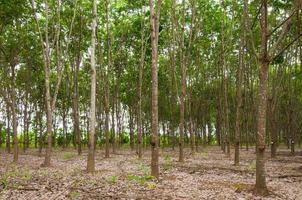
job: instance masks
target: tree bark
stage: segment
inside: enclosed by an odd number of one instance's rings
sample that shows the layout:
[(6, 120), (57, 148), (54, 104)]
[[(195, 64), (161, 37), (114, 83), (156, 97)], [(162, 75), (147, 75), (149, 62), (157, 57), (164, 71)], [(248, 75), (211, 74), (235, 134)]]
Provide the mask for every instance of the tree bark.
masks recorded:
[(145, 50), (146, 52), (145, 44), (144, 39), (145, 41), (144, 30), (144, 23), (143, 12), (142, 10), (141, 29), (141, 53), (139, 69), (139, 74), (138, 93), (139, 98), (138, 107), (138, 156), (140, 160), (142, 157), (142, 116), (142, 89), (143, 77), (143, 73), (145, 57)]
[(111, 49), (112, 44), (111, 43), (111, 33), (109, 23), (110, 23), (109, 18), (109, 4), (108, 0), (106, 0), (106, 24), (107, 34), (108, 52), (107, 56), (108, 60), (108, 67), (105, 73), (105, 116), (105, 138), (106, 142), (105, 149), (105, 157), (108, 158), (110, 153), (109, 152), (110, 146), (109, 142), (110, 136), (109, 122), (110, 108), (109, 101), (110, 97), (109, 84), (109, 72), (111, 69), (112, 68), (111, 57), (112, 56)]
[(245, 25), (247, 5), (247, 0), (245, 0), (244, 3), (244, 12), (243, 16), (241, 20), (240, 44), (239, 51), (239, 63), (237, 71), (236, 95), (236, 110), (235, 139), (235, 150), (234, 163), (237, 167), (239, 164), (239, 155), (241, 126), (241, 116), (242, 96), (242, 84), (243, 74), (242, 74), (244, 63), (244, 58), (245, 34), (245, 30), (246, 26)]
[(10, 90), (11, 104), (12, 122), (13, 128), (13, 162), (16, 163), (18, 162), (18, 143), (17, 126), (17, 115), (16, 106), (17, 108), (16, 99), (15, 82), (15, 63), (12, 63), (11, 66), (11, 86)]
[(7, 153), (10, 153), (11, 151), (11, 140), (10, 142), (11, 138), (11, 114), (10, 107), (8, 103), (6, 103), (6, 108), (7, 122), (7, 126), (6, 133), (7, 131), (6, 138), (6, 149)]
[[(81, 40), (82, 32), (80, 32), (80, 34), (78, 42), (78, 47), (77, 56), (73, 71), (73, 96), (72, 100), (73, 106), (73, 125), (75, 141), (77, 148), (78, 155), (81, 155), (82, 153), (82, 146), (80, 126), (79, 106), (79, 102), (78, 83), (78, 79), (80, 66), (81, 60)], [(82, 24), (82, 17), (81, 15), (80, 28), (81, 30)]]
[(51, 163), (52, 140), (52, 131), (53, 115), (51, 103), (50, 84), (50, 68), (49, 63), (50, 65), (49, 50), (48, 28), (48, 11), (49, 13), (48, 6), (48, 2), (46, 1), (45, 5), (46, 9), (46, 13), (45, 32), (45, 58), (46, 56), (44, 69), (45, 77), (45, 86), (46, 92), (45, 96), (46, 100), (46, 108), (47, 128), (47, 133), (46, 131), (47, 137), (47, 145), (44, 163), (43, 162), (42, 166), (47, 167), (49, 167)]
[(67, 113), (64, 107), (62, 113), (63, 129), (63, 148), (64, 150), (67, 146)]
[(155, 8), (153, 0), (149, 0), (150, 12), (151, 39), (152, 55), (152, 62), (151, 66), (152, 74), (152, 96), (151, 101), (152, 107), (151, 114), (152, 112), (151, 127), (152, 132), (151, 139), (151, 175), (157, 178), (159, 177), (159, 164), (158, 166), (159, 158), (158, 135), (158, 76), (157, 72), (158, 64), (158, 42), (159, 28), (160, 12), (161, 0), (157, 0), (157, 7)]
[(27, 148), (28, 138), (29, 140), (28, 135), (28, 126), (27, 128), (28, 122), (28, 100), (27, 102), (28, 98), (28, 93), (26, 90), (25, 94), (24, 111), (24, 122), (23, 120), (24, 126), (24, 131), (23, 129), (24, 134), (23, 147), (23, 152), (25, 152)]
[(258, 109), (257, 120), (258, 118), (257, 127), (257, 141), (256, 162), (256, 182), (255, 189), (257, 194), (264, 195), (268, 193), (267, 189), (265, 175), (265, 148), (266, 120), (267, 98), (268, 71), (269, 63), (267, 44), (267, 0), (263, 0), (263, 1), (260, 13), (261, 13), (260, 17), (261, 35), (261, 63), (259, 77), (260, 82), (259, 89)]
[(129, 108), (129, 128), (130, 134), (129, 132), (130, 140), (130, 146), (132, 152), (134, 149), (134, 130), (133, 125), (134, 127), (133, 113), (132, 108)]
[(95, 55), (96, 37), (97, 17), (97, 0), (93, 0), (92, 20), (92, 24), (91, 45), (91, 89), (90, 110), (90, 114), (89, 139), (87, 167), (87, 172), (91, 173), (95, 171), (95, 151), (94, 147), (95, 133), (96, 110), (96, 72)]
[(185, 119), (185, 113), (186, 93), (186, 80), (185, 51), (184, 39), (185, 25), (185, 2), (184, 0), (182, 1), (183, 9), (183, 13), (182, 17), (183, 19), (182, 25), (181, 44), (181, 61), (180, 66), (181, 82), (181, 86), (180, 105), (180, 114), (179, 133), (179, 162), (184, 162), (184, 145)]

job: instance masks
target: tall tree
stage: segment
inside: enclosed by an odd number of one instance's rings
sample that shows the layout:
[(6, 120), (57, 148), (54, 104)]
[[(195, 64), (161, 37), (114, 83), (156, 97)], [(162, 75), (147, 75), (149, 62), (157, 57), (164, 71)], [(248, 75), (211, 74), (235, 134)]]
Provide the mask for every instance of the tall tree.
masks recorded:
[(181, 46), (181, 59), (180, 63), (181, 81), (181, 86), (180, 105), (180, 115), (179, 132), (180, 130), (179, 137), (179, 162), (183, 162), (184, 160), (184, 154), (183, 150), (184, 146), (184, 132), (185, 132), (184, 128), (185, 122), (185, 114), (186, 94), (186, 66), (185, 59), (186, 61), (185, 52), (185, 46), (184, 42), (185, 38), (185, 21), (186, 23), (185, 16), (186, 11), (185, 8), (185, 0), (183, 0), (182, 3), (183, 8), (182, 15), (182, 25), (181, 42), (180, 40)]
[(95, 170), (95, 150), (94, 146), (95, 134), (96, 111), (96, 64), (95, 57), (96, 37), (97, 17), (97, 0), (93, 0), (92, 17), (92, 23), (91, 28), (92, 26), (91, 41), (91, 81), (90, 108), (90, 112), (89, 133), (89, 148), (88, 153), (87, 168), (87, 172), (94, 172)]
[(142, 139), (143, 141), (142, 134), (142, 92), (143, 74), (145, 58), (146, 47), (145, 46), (145, 39), (144, 20), (143, 10), (142, 8), (141, 24), (141, 49), (140, 54), (139, 73), (138, 94), (139, 99), (138, 106), (138, 156), (140, 160), (142, 157)]
[[(149, 0), (150, 14), (151, 37), (152, 59), (152, 95), (151, 101), (152, 107), (152, 118), (151, 127), (152, 131), (151, 142), (151, 175), (158, 178), (159, 176), (159, 161), (158, 130), (158, 73), (158, 69), (157, 71), (158, 65), (158, 46), (159, 30), (160, 10), (161, 4), (161, 0), (158, 0), (154, 2), (154, 0)], [(156, 6), (155, 7), (154, 3), (157, 2)]]
[(239, 49), (239, 61), (237, 70), (236, 95), (236, 107), (235, 136), (235, 150), (234, 163), (235, 165), (239, 165), (239, 151), (240, 145), (241, 125), (241, 116), (242, 96), (242, 91), (243, 71), (244, 61), (245, 41), (245, 35), (246, 25), (247, 11), (246, 13), (247, 7), (247, 0), (244, 0), (243, 17), (242, 15), (241, 22), (240, 42)]

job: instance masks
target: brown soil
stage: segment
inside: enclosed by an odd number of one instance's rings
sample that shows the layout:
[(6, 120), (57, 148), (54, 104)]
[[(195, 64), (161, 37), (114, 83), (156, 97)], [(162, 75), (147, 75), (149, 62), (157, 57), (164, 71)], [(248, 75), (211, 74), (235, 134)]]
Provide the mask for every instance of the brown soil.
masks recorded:
[(30, 150), (25, 154), (21, 154), (18, 165), (11, 164), (12, 156), (1, 150), (0, 171), (0, 199), (25, 199), (34, 200), (86, 199), (140, 199), (144, 200), (153, 199), (220, 199), (224, 200), (231, 199), (243, 200), (248, 199), (288, 199), (297, 200), (302, 199), (302, 156), (300, 151), (298, 156), (290, 156), (290, 152), (285, 149), (280, 149), (277, 159), (269, 159), (269, 152), (267, 155), (268, 159), (266, 165), (268, 189), (270, 193), (265, 197), (256, 196), (253, 192), (253, 188), (255, 180), (255, 154), (254, 149), (249, 151), (241, 150), (240, 155), (240, 166), (233, 166), (233, 159), (224, 155), (218, 147), (209, 147), (192, 156), (188, 152), (184, 163), (177, 162), (178, 152), (167, 149), (161, 151), (160, 162), (161, 177), (158, 181), (149, 176), (150, 152), (144, 151), (144, 159), (138, 161), (136, 153), (126, 149), (120, 149), (117, 154), (113, 155), (108, 159), (104, 159), (104, 151), (98, 150), (96, 154), (96, 171), (93, 175), (85, 172), (87, 151), (81, 156), (77, 156), (76, 151), (71, 149), (63, 151), (60, 149), (54, 150), (52, 160), (52, 167), (48, 168), (40, 167), (44, 157), (39, 157), (36, 150)]

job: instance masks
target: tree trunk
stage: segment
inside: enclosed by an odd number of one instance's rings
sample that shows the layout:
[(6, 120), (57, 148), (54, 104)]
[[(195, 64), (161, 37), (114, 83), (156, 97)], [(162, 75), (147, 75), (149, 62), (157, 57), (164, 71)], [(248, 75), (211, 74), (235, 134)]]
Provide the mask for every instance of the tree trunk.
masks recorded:
[(260, 19), (261, 31), (261, 63), (259, 77), (260, 82), (259, 89), (258, 109), (257, 120), (258, 118), (257, 127), (257, 140), (256, 163), (256, 182), (255, 189), (258, 194), (263, 195), (267, 194), (267, 191), (265, 175), (265, 143), (266, 125), (267, 93), (268, 73), (269, 61), (268, 57), (267, 44), (267, 0), (263, 0), (261, 11)]
[(11, 64), (11, 85), (10, 91), (11, 103), (12, 122), (13, 128), (13, 147), (14, 151), (13, 158), (13, 162), (16, 163), (18, 162), (18, 143), (17, 126), (17, 114), (16, 110), (17, 106), (16, 101), (15, 81), (15, 63)]
[[(138, 156), (140, 160), (142, 157), (142, 89), (143, 77), (143, 73), (145, 57), (145, 50), (146, 52), (145, 44), (144, 39), (145, 41), (144, 30), (144, 19), (142, 16), (141, 25), (141, 53), (139, 69), (139, 74), (138, 93), (139, 98), (138, 107)], [(143, 13), (142, 14), (143, 16)]]
[(45, 61), (44, 65), (45, 81), (45, 86), (46, 92), (45, 96), (46, 100), (46, 108), (47, 128), (46, 132), (47, 140), (47, 145), (44, 163), (43, 162), (42, 166), (47, 167), (49, 167), (51, 162), (52, 141), (52, 130), (53, 116), (51, 103), (50, 84), (50, 64), (49, 51), (48, 26), (48, 11), (49, 13), (48, 7), (48, 3), (46, 2), (45, 4), (46, 10), (45, 35)]
[(7, 120), (7, 128), (6, 133), (7, 131), (6, 138), (6, 149), (7, 153), (10, 153), (11, 151), (11, 146), (10, 142), (11, 144), (10, 138), (11, 140), (11, 113), (9, 104), (7, 102), (6, 106)]
[(241, 116), (242, 96), (242, 83), (243, 75), (242, 73), (244, 65), (244, 53), (245, 39), (244, 41), (245, 35), (245, 25), (247, 4), (247, 0), (245, 0), (244, 3), (244, 14), (241, 20), (240, 44), (239, 51), (239, 63), (237, 71), (236, 95), (236, 115), (235, 136), (235, 150), (234, 163), (237, 167), (239, 164), (239, 155), (241, 126)]
[(64, 107), (62, 112), (63, 112), (62, 118), (63, 124), (63, 148), (64, 150), (67, 146), (67, 121), (66, 117), (67, 119), (67, 114), (65, 110), (65, 109)]
[(183, 0), (183, 12), (182, 19), (183, 17), (181, 40), (181, 61), (180, 66), (181, 82), (181, 86), (180, 105), (180, 115), (179, 134), (180, 134), (179, 141), (179, 162), (184, 162), (184, 145), (185, 119), (185, 113), (186, 93), (186, 79), (185, 52), (184, 38), (185, 26), (185, 1)]
[(111, 127), (112, 131), (112, 144), (113, 154), (117, 153), (116, 152), (116, 139), (115, 124), (115, 97), (116, 96), (112, 95), (112, 116), (111, 114), (112, 120), (112, 129)]
[(112, 53), (111, 55), (111, 45), (112, 47), (111, 40), (111, 35), (109, 23), (110, 23), (109, 18), (109, 4), (108, 0), (106, 0), (106, 25), (107, 33), (108, 51), (108, 55), (107, 53), (108, 61), (108, 68), (105, 73), (105, 97), (105, 136), (106, 140), (105, 151), (105, 157), (108, 158), (109, 158), (109, 151), (110, 147), (109, 140), (110, 138), (109, 121), (110, 110), (109, 105), (110, 94), (109, 89), (109, 76), (112, 65), (111, 60)]
[(152, 96), (151, 101), (152, 107), (151, 114), (152, 112), (151, 127), (152, 132), (151, 139), (151, 175), (157, 178), (159, 177), (159, 164), (158, 166), (159, 158), (158, 135), (158, 73), (157, 69), (158, 67), (158, 40), (159, 30), (160, 12), (161, 0), (157, 0), (157, 7), (154, 6), (154, 4), (153, 0), (149, 0), (150, 12), (151, 39), (152, 55), (152, 70)]
[[(81, 133), (80, 129), (79, 102), (78, 83), (78, 79), (79, 71), (81, 60), (81, 33), (80, 36), (78, 43), (78, 49), (76, 61), (75, 65), (72, 66), (74, 66), (73, 73), (73, 96), (72, 100), (73, 106), (73, 125), (75, 141), (77, 148), (78, 155), (81, 155), (82, 153), (82, 148)], [(81, 17), (81, 21), (80, 26), (82, 26), (82, 15)]]
[(116, 87), (117, 85), (116, 92), (116, 111), (117, 127), (117, 140), (116, 145), (117, 143), (117, 148), (119, 148), (121, 144), (122, 141), (121, 136), (122, 128), (121, 115), (121, 111), (120, 94), (120, 72), (118, 72), (117, 79)]
[(89, 138), (88, 153), (87, 168), (87, 172), (91, 173), (95, 171), (95, 151), (94, 147), (95, 133), (96, 110), (96, 72), (95, 55), (96, 37), (97, 17), (97, 0), (93, 1), (92, 21), (92, 25), (91, 44), (91, 89), (90, 110), (90, 117)]
[(130, 134), (129, 132), (130, 139), (130, 143), (131, 151), (135, 150), (134, 149), (134, 131), (133, 124), (134, 126), (133, 117), (133, 112), (131, 108), (129, 108), (129, 128)]
[(225, 9), (225, 4), (224, 0), (222, 0), (222, 5), (224, 9), (224, 13), (222, 26), (221, 29), (222, 39), (221, 43), (222, 47), (221, 57), (222, 61), (222, 65), (223, 83), (222, 81), (223, 87), (223, 100), (224, 122), (224, 137), (226, 148), (226, 152), (229, 157), (230, 155), (230, 138), (229, 119), (229, 115), (228, 96), (228, 77), (226, 61), (225, 56), (225, 50), (226, 52), (225, 43), (226, 43), (225, 38), (225, 20), (224, 16), (226, 16)]
[(42, 153), (43, 143), (44, 145), (43, 132), (42, 117), (42, 115), (41, 108), (38, 112), (37, 110), (38, 125), (39, 129), (38, 128), (39, 132), (39, 155), (40, 157)]
[(28, 92), (26, 91), (25, 97), (24, 108), (24, 122), (23, 120), (24, 128), (24, 132), (23, 130), (24, 134), (23, 147), (23, 152), (25, 152), (27, 148), (27, 143), (29, 142), (27, 142), (29, 138), (28, 137), (28, 126), (27, 128), (28, 122), (28, 100), (27, 102), (28, 97), (26, 96), (28, 96)]
[(3, 144), (2, 137), (2, 128), (3, 124), (0, 124), (0, 148), (2, 148), (2, 142)]

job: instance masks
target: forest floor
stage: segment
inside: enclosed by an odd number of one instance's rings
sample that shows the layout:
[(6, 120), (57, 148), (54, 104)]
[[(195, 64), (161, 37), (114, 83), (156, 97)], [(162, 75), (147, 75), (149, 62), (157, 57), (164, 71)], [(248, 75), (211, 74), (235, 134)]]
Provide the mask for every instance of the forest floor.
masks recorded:
[(253, 148), (248, 151), (242, 149), (240, 153), (241, 162), (240, 166), (233, 166), (233, 150), (232, 157), (228, 157), (217, 147), (207, 147), (193, 156), (189, 154), (190, 150), (186, 149), (186, 158), (184, 163), (177, 162), (178, 156), (178, 150), (165, 149), (160, 151), (160, 168), (161, 174), (159, 180), (155, 180), (150, 177), (150, 151), (144, 152), (144, 159), (138, 161), (136, 153), (126, 148), (119, 150), (117, 154), (112, 154), (110, 158), (104, 160), (104, 151), (96, 150), (96, 172), (90, 175), (85, 172), (87, 151), (81, 156), (77, 156), (76, 151), (72, 149), (63, 151), (59, 149), (54, 150), (52, 160), (52, 167), (46, 168), (39, 167), (44, 158), (37, 155), (37, 150), (30, 150), (25, 154), (21, 154), (19, 158), (19, 165), (11, 164), (12, 156), (1, 150), (0, 171), (0, 199), (28, 199), (32, 200), (87, 199), (139, 199), (143, 200), (154, 199), (216, 199), (220, 200), (237, 199), (302, 199), (302, 153), (300, 149), (296, 156), (290, 156), (289, 150), (283, 149), (279, 150), (277, 159), (269, 159), (269, 152), (267, 156), (266, 168), (267, 174), (267, 183), (270, 194), (265, 197), (256, 196), (253, 192), (253, 187), (255, 180), (255, 153)]

